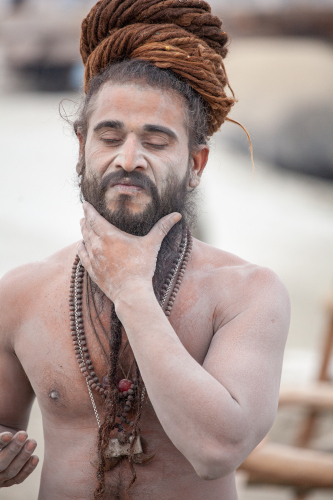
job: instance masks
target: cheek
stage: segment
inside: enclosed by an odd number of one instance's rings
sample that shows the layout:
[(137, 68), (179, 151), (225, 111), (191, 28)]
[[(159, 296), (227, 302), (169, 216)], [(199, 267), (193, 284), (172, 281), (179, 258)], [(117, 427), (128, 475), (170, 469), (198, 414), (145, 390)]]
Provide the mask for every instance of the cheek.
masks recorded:
[(179, 177), (179, 179), (183, 178), (188, 169), (189, 159), (189, 151), (187, 146), (179, 146), (174, 151), (170, 152), (165, 152), (161, 158), (164, 165), (165, 173), (166, 178), (170, 172), (174, 172), (175, 175)]
[(91, 171), (95, 174), (101, 173), (102, 174), (108, 166), (110, 162), (109, 156), (103, 148), (96, 146), (91, 146), (88, 148), (86, 148), (86, 155), (85, 153), (87, 171)]
[(188, 163), (181, 165), (178, 161), (177, 163), (173, 162), (163, 173), (163, 177), (161, 176), (158, 178), (156, 183), (158, 190), (159, 195), (163, 195), (167, 193), (170, 187), (170, 183), (178, 185), (184, 181), (188, 171)]
[(91, 146), (88, 152), (88, 154), (92, 161), (97, 160), (101, 161), (100, 160), (109, 156), (107, 151), (102, 147), (98, 145), (94, 146)]

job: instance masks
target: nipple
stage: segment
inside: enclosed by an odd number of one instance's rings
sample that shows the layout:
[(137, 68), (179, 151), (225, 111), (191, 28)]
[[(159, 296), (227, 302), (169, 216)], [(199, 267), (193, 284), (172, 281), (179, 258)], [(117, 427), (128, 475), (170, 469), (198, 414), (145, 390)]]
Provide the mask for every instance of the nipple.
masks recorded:
[(60, 394), (55, 389), (51, 389), (49, 393), (49, 397), (54, 401), (56, 401), (60, 399)]

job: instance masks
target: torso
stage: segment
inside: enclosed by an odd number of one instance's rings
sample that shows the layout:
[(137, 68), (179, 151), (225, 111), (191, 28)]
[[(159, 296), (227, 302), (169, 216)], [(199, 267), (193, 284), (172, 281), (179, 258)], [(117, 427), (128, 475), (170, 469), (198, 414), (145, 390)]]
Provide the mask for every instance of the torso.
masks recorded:
[[(14, 349), (37, 397), (42, 412), (45, 441), (45, 455), (39, 500), (70, 500), (74, 499), (90, 500), (96, 484), (97, 434), (97, 422), (88, 393), (85, 378), (81, 373), (76, 360), (70, 333), (68, 299), (71, 268), (76, 253), (74, 244), (50, 259), (34, 266), (30, 287), (20, 305), (21, 322), (20, 327), (13, 337)], [(170, 317), (170, 322), (187, 350), (198, 363), (202, 364), (217, 326), (235, 312), (229, 308), (248, 263), (196, 241), (184, 278)], [(149, 464), (136, 466), (137, 480), (129, 492), (131, 500), (178, 500), (182, 499), (201, 500), (205, 498), (212, 500), (237, 500), (234, 474), (214, 481), (206, 481), (198, 477), (190, 464), (172, 443), (160, 425), (149, 399), (141, 417), (142, 434), (148, 455), (157, 453)], [(127, 461), (123, 462), (106, 474), (107, 499), (126, 499), (125, 489), (132, 477)], [(85, 319), (88, 346), (96, 372), (100, 379), (107, 373), (107, 365), (100, 348)], [(102, 397), (94, 393), (99, 415), (103, 418)], [(225, 286), (221, 286), (221, 269)], [(217, 316), (217, 304), (222, 304)], [(216, 269), (220, 275), (216, 279)]]

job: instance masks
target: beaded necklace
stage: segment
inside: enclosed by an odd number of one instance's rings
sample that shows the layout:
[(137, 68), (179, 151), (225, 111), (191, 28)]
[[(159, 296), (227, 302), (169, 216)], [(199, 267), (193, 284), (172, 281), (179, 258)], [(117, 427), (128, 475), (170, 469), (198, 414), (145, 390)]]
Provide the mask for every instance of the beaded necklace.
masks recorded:
[[(81, 371), (86, 380), (88, 391), (99, 428), (101, 423), (92, 391), (96, 392), (105, 400), (108, 387), (108, 376), (104, 377), (101, 383), (94, 369), (88, 349), (83, 319), (83, 280), (86, 272), (77, 254), (73, 263), (70, 284), (69, 300), (70, 320), (70, 326), (75, 354)], [(140, 438), (137, 437), (135, 443), (131, 447), (132, 433), (125, 430), (124, 425), (126, 424), (132, 427), (136, 424), (128, 418), (128, 413), (131, 409), (133, 401), (138, 390), (138, 379), (130, 380), (128, 378), (132, 365), (126, 378), (119, 381), (117, 386), (121, 411), (117, 413), (120, 421), (114, 424), (118, 429), (118, 438), (111, 439), (106, 455), (109, 458), (125, 456), (130, 454), (130, 447), (133, 455), (142, 453)], [(183, 278), (192, 248), (193, 240), (190, 231), (186, 229), (183, 234), (178, 250), (170, 271), (167, 275), (159, 294), (159, 302), (167, 317), (169, 317)], [(146, 391), (144, 384), (141, 395), (141, 405), (144, 400)]]

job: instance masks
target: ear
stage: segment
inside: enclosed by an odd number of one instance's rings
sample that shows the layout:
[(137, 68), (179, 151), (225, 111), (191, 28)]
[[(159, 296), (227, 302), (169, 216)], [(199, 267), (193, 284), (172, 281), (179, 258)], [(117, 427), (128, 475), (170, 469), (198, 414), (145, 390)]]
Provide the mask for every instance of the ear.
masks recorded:
[(80, 157), (84, 154), (85, 142), (81, 129), (78, 129), (76, 132), (77, 138), (78, 136), (79, 144), (79, 155)]
[(81, 173), (82, 166), (82, 162), (81, 160), (84, 154), (85, 145), (85, 141), (81, 131), (78, 129), (76, 133), (77, 136), (79, 141), (79, 161), (78, 161), (76, 166), (76, 170), (79, 176)]
[(192, 153), (191, 162), (189, 185), (192, 188), (196, 188), (200, 184), (201, 176), (207, 163), (209, 155), (209, 149), (207, 145), (202, 145)]

